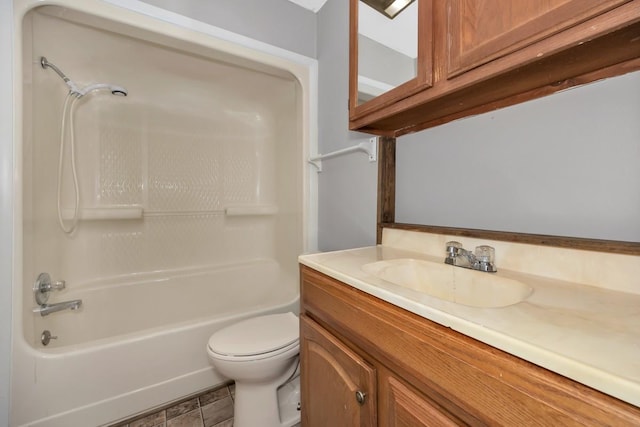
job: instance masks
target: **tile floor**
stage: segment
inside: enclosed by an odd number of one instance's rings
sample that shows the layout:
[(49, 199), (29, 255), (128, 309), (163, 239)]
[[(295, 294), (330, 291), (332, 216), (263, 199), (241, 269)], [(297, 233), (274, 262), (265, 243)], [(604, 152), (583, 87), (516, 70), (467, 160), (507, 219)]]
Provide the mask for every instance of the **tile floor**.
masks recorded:
[(234, 384), (229, 384), (200, 394), (172, 404), (166, 408), (137, 416), (131, 419), (114, 424), (109, 427), (233, 427), (233, 410)]
[(155, 410), (109, 426), (110, 427), (233, 427), (233, 400), (235, 396), (234, 384), (229, 384), (202, 393), (168, 405), (163, 409)]

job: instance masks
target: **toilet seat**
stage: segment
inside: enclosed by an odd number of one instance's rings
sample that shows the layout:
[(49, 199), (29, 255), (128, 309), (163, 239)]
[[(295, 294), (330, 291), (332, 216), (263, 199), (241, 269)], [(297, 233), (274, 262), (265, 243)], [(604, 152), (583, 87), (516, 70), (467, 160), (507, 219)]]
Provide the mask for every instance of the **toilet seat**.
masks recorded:
[(283, 348), (268, 352), (258, 354), (239, 356), (221, 354), (214, 351), (209, 347), (208, 348), (209, 353), (210, 357), (223, 361), (238, 362), (238, 363), (243, 362), (256, 361), (271, 358), (277, 357), (278, 355), (293, 351), (294, 355), (299, 352), (299, 342), (296, 341), (288, 346)]
[(222, 329), (213, 334), (209, 340), (208, 347), (211, 356), (219, 359), (236, 361), (261, 359), (273, 357), (299, 347), (299, 327), (298, 318), (294, 313), (287, 313), (268, 315), (247, 319)]

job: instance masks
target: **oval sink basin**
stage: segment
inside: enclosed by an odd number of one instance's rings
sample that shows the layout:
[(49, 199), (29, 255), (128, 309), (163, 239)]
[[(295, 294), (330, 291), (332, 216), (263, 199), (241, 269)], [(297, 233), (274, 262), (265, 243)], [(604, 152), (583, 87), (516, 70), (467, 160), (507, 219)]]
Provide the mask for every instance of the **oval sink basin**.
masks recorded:
[(519, 281), (499, 276), (494, 273), (488, 273), (417, 259), (395, 259), (367, 264), (361, 268), (364, 272), (391, 283), (429, 295), (436, 298), (472, 307), (491, 308), (503, 307), (519, 303), (532, 294), (533, 288)]

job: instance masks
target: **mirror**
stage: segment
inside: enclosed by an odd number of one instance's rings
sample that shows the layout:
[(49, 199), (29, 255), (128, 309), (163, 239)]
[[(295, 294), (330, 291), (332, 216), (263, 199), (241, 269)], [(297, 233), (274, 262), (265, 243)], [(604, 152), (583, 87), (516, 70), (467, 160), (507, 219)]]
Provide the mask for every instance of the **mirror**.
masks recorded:
[(493, 240), (502, 240), (596, 251), (640, 255), (640, 193), (638, 189), (640, 170), (637, 166), (640, 155), (640, 123), (636, 119), (640, 104), (637, 89), (640, 85), (640, 71), (600, 81), (508, 108), (493, 111), (402, 137), (397, 150), (395, 138), (382, 138), (379, 150), (379, 226), (416, 230)]
[(358, 92), (357, 103), (361, 104), (409, 81), (417, 76), (418, 39), (418, 3), (414, 1), (392, 19), (375, 10), (363, 1), (359, 1), (358, 20), (358, 71), (357, 82)]
[(350, 0), (350, 118), (353, 119), (411, 95), (431, 85), (432, 77), (432, 0), (415, 0), (391, 19), (361, 0)]

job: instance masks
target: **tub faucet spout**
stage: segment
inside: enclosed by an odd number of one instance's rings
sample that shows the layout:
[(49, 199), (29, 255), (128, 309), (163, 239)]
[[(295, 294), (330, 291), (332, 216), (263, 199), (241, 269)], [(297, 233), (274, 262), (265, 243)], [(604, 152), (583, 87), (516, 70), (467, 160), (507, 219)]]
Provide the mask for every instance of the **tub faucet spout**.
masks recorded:
[(42, 304), (38, 307), (33, 309), (33, 313), (39, 313), (43, 316), (56, 312), (68, 309), (73, 310), (79, 309), (82, 304), (82, 299), (77, 299), (58, 303), (50, 304)]

